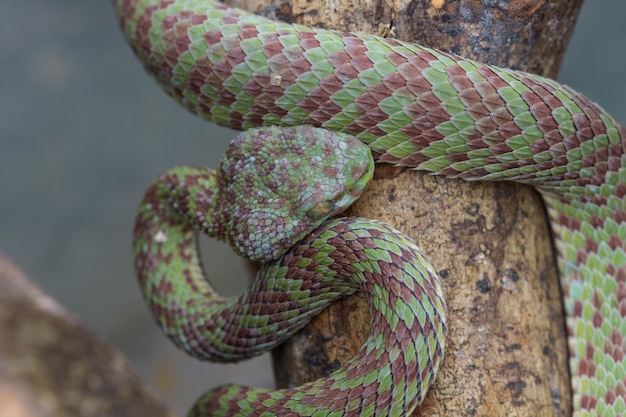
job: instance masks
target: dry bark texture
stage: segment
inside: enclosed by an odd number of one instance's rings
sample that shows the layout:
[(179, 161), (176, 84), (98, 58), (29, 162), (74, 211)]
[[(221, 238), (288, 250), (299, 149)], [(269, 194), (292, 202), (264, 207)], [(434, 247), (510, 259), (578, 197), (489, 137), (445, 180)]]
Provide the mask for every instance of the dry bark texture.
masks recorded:
[[(549, 230), (540, 197), (531, 188), (505, 183), (478, 184), (446, 180), (403, 169), (382, 166), (377, 169), (375, 180), (350, 214), (387, 221), (417, 241), (441, 274), (448, 303), (449, 332), (445, 360), (436, 383), (415, 416), (566, 416), (571, 414), (564, 325), (560, 295)], [(308, 25), (388, 35), (453, 52), (488, 63), (515, 68), (555, 77), (582, 0), (497, 0), (489, 2), (474, 0), (447, 1), (329, 0), (233, 0), (233, 4), (267, 16)], [(283, 387), (299, 384), (329, 374), (358, 350), (369, 329), (369, 312), (365, 298), (357, 295), (335, 304), (274, 353), (277, 382)]]
[(21, 271), (0, 254), (0, 416), (15, 417), (65, 417), (69, 416), (92, 417), (135, 417), (140, 416), (163, 417), (175, 417), (172, 413), (149, 392), (125, 358), (112, 347), (84, 328), (77, 320), (26, 278)]
[(490, 1), (476, 0), (247, 0), (228, 0), (227, 3), (274, 19), (312, 26), (389, 36), (450, 52), (486, 63), (527, 71), (555, 78), (557, 74), (583, 0), (496, 0)]

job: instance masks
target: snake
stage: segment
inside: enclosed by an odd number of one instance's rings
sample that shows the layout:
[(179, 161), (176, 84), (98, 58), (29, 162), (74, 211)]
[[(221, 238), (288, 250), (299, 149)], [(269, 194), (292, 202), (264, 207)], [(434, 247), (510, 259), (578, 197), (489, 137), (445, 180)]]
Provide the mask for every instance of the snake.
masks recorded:
[[(551, 79), (511, 69), (501, 68), (395, 39), (276, 22), (212, 0), (112, 0), (121, 27), (134, 52), (168, 95), (193, 113), (209, 121), (243, 131), (278, 125), (282, 130), (309, 126), (352, 136), (368, 147), (376, 163), (389, 163), (452, 178), (486, 181), (510, 180), (533, 186), (543, 198), (552, 230), (565, 309), (574, 416), (626, 415), (626, 252), (626, 159), (624, 152), (626, 129), (589, 98)], [(207, 208), (214, 192), (203, 189), (221, 181), (210, 175), (201, 181), (196, 171), (168, 173), (154, 184), (142, 204), (135, 230), (136, 266), (144, 294), (158, 322), (180, 347), (199, 357), (225, 356), (227, 361), (252, 355), (274, 343), (274, 332), (282, 342), (289, 326), (302, 316), (308, 318), (325, 294), (341, 295), (360, 290), (369, 291), (375, 323), (385, 329), (371, 335), (355, 359), (326, 378), (280, 391), (227, 385), (211, 392), (197, 401), (190, 415), (294, 415), (321, 416), (409, 414), (419, 403), (432, 382), (444, 348), (445, 308), (436, 277), (414, 244), (389, 226), (370, 220), (348, 218), (325, 220), (304, 237), (260, 272), (268, 276), (254, 282), (231, 317), (223, 306), (230, 303), (208, 288), (194, 248), (193, 228), (211, 232), (201, 208)], [(379, 287), (380, 274), (397, 280), (390, 288)], [(332, 203), (317, 203), (316, 216), (333, 210)], [(399, 281), (415, 290), (408, 303), (398, 301), (406, 294)], [(352, 276), (346, 279), (335, 261), (340, 258)], [(409, 336), (417, 319), (419, 346)], [(406, 312), (423, 306), (411, 319)], [(330, 279), (317, 276), (332, 269)], [(312, 279), (304, 285), (299, 273)]]

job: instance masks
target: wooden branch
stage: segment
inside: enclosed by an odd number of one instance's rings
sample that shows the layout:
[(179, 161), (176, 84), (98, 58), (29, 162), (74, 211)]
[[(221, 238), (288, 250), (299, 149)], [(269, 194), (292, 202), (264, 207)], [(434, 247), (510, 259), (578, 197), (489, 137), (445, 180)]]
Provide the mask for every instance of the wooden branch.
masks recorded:
[(156, 417), (175, 417), (172, 413), (148, 391), (123, 355), (83, 327), (77, 320), (36, 286), (15, 266), (0, 253), (0, 416), (27, 417), (48, 417), (67, 416), (96, 417), (106, 416), (125, 417), (147, 416)]
[[(572, 414), (564, 324), (556, 269), (546, 216), (539, 196), (530, 188), (514, 184), (496, 183), (478, 184), (447, 180), (404, 169), (382, 166), (377, 168), (375, 180), (350, 214), (387, 221), (416, 240), (432, 260), (443, 279), (448, 305), (450, 329), (446, 350), (446, 358), (435, 385), (415, 416), (447, 416), (470, 415), (564, 416)], [(315, 26), (387, 35), (456, 53), (485, 62), (555, 77), (573, 28), (582, 0), (521, 0), (485, 2), (474, 0), (447, 1), (443, 0), (345, 0), (246, 0), (239, 0), (238, 6), (277, 19)], [(333, 305), (296, 336), (274, 352), (275, 371), (280, 387), (292, 386), (329, 374), (358, 350), (369, 329), (369, 311), (364, 297), (356, 295)]]

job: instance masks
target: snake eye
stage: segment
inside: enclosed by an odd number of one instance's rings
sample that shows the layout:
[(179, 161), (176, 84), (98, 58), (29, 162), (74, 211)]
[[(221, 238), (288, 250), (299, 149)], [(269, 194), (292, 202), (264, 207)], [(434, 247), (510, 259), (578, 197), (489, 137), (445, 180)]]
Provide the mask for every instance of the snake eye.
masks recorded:
[(316, 204), (312, 209), (307, 212), (307, 217), (310, 219), (318, 219), (323, 218), (327, 216), (332, 212), (335, 207), (335, 202), (332, 200), (326, 200)]

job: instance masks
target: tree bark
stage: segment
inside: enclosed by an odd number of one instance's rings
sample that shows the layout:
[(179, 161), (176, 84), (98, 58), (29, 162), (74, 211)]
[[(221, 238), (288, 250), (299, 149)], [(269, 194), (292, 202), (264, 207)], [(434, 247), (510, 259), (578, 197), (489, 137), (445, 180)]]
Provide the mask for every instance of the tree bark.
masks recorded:
[(140, 416), (163, 417), (176, 417), (150, 393), (122, 354), (87, 330), (76, 319), (36, 286), (15, 266), (0, 254), (0, 416), (23, 417), (58, 417), (67, 416), (96, 417), (133, 417)]
[[(566, 339), (560, 294), (549, 228), (540, 198), (532, 188), (510, 183), (472, 183), (448, 180), (391, 166), (378, 166), (373, 183), (352, 209), (351, 214), (386, 221), (416, 240), (433, 261), (442, 278), (448, 306), (449, 333), (445, 359), (434, 386), (415, 416), (449, 416), (468, 415), (491, 416), (566, 416), (571, 414), (571, 400), (567, 362)], [(474, 0), (420, 0), (391, 2), (384, 0), (247, 0), (247, 4), (236, 5), (272, 18), (315, 26), (387, 35), (456, 53), (484, 62), (528, 71), (551, 77), (556, 76), (582, 0), (497, 0), (490, 2)], [(369, 309), (363, 296), (356, 295), (336, 303), (293, 338), (274, 352), (275, 371), (279, 387), (293, 386), (329, 374), (358, 350), (369, 329)]]

